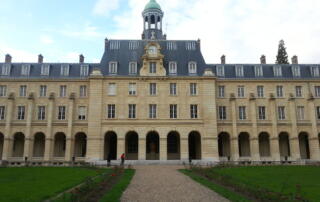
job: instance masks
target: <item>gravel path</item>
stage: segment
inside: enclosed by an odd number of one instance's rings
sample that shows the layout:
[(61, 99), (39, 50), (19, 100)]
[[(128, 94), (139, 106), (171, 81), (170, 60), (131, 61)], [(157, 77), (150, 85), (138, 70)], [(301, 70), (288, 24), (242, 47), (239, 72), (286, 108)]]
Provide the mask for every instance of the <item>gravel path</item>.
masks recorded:
[(130, 201), (149, 202), (157, 202), (155, 201), (168, 202), (172, 201), (179, 202), (207, 202), (205, 201), (212, 202), (216, 201), (219, 202), (229, 201), (216, 193), (201, 185), (191, 179), (178, 171), (176, 170), (184, 167), (172, 166), (135, 166), (136, 172), (129, 186), (122, 196), (121, 201), (124, 202)]

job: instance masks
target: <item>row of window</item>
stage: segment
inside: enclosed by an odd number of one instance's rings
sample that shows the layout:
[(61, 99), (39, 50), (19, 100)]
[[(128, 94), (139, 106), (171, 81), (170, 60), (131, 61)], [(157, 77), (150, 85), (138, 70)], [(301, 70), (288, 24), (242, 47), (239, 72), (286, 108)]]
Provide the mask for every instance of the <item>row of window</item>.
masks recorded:
[[(227, 107), (225, 106), (219, 106), (218, 109), (218, 119), (221, 120), (227, 120)], [(238, 119), (241, 120), (246, 120), (247, 118), (247, 107), (245, 106), (239, 106), (238, 109)], [(266, 112), (267, 114), (266, 107), (264, 106), (258, 106), (257, 111), (258, 112), (257, 115), (258, 120), (266, 120)], [(286, 110), (284, 106), (278, 106), (277, 109), (277, 116), (278, 120), (285, 120), (286, 118)], [(304, 106), (297, 106), (296, 113), (297, 111), (297, 119), (300, 120), (305, 120), (305, 110)], [(317, 119), (319, 119), (320, 121), (320, 107), (316, 107), (316, 111)]]
[[(258, 98), (264, 98), (265, 96), (265, 91), (264, 86), (260, 85), (258, 85), (256, 89), (256, 93)], [(244, 98), (245, 96), (245, 86), (241, 85), (237, 87), (237, 97), (240, 98)], [(303, 97), (303, 87), (301, 86), (295, 86), (295, 97), (299, 98)], [(276, 96), (280, 98), (284, 97), (284, 90), (283, 86), (279, 85), (277, 86), (276, 87)], [(218, 86), (218, 97), (221, 98), (225, 98), (225, 86)], [(316, 97), (320, 97), (320, 86), (315, 86), (314, 89), (314, 96)]]
[[(110, 41), (110, 49), (113, 50), (119, 50), (121, 46), (121, 45), (120, 41)], [(129, 50), (134, 50), (138, 49), (140, 45), (139, 41), (130, 41), (128, 45)], [(177, 50), (178, 48), (177, 43), (173, 41), (168, 41), (166, 45), (168, 50)], [(186, 50), (196, 50), (196, 42), (192, 41), (193, 42), (185, 42), (185, 46)], [(146, 26), (145, 24), (146, 29), (148, 29), (148, 22), (146, 22)], [(160, 26), (162, 25), (158, 24), (158, 28), (160, 28)], [(154, 26), (155, 26), (155, 24), (151, 24)]]
[[(108, 119), (112, 119), (116, 118), (116, 105), (114, 104), (109, 104), (107, 107), (107, 117)], [(169, 107), (169, 115), (170, 119), (177, 119), (178, 117), (178, 106), (175, 104), (171, 104)], [(128, 107), (128, 117), (129, 119), (133, 119), (137, 118), (137, 114), (136, 113), (137, 109), (136, 104), (129, 104)], [(25, 120), (26, 118), (26, 107), (24, 106), (18, 106), (17, 109), (17, 120)], [(66, 106), (58, 106), (57, 111), (57, 119), (60, 120), (66, 120)], [(37, 120), (45, 120), (46, 118), (46, 107), (44, 106), (38, 106), (37, 111)], [(86, 120), (87, 112), (87, 107), (83, 106), (79, 106), (81, 107), (78, 107), (78, 120)], [(155, 104), (150, 104), (149, 107), (149, 118), (152, 119), (156, 119), (157, 117), (157, 105)], [(190, 105), (190, 118), (193, 119), (197, 119), (198, 117), (198, 105), (192, 104), (194, 105)], [(4, 120), (5, 118), (5, 106), (0, 106), (0, 120)]]
[[(273, 67), (273, 75), (276, 77), (282, 77), (283, 74), (282, 67), (278, 65), (274, 66)], [(300, 66), (296, 65), (294, 65), (291, 67), (292, 75), (295, 77), (300, 77), (301, 75)], [(254, 67), (255, 76), (258, 77), (263, 77), (264, 74), (262, 65), (258, 65)], [(244, 67), (240, 65), (236, 65), (238, 66), (235, 66), (235, 72), (237, 77), (244, 77)], [(314, 77), (319, 77), (320, 75), (319, 67), (317, 66), (311, 66), (310, 69), (311, 75)], [(217, 67), (217, 76), (224, 77), (225, 75), (225, 70), (224, 66), (220, 65), (218, 66)]]

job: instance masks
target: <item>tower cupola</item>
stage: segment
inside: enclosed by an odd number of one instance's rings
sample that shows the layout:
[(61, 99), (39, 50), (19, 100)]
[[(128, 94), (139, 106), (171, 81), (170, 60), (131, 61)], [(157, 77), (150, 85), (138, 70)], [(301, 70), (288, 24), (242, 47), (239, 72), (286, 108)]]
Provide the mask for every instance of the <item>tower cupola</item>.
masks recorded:
[(153, 40), (158, 40), (165, 39), (165, 37), (162, 32), (162, 21), (164, 14), (160, 6), (156, 1), (157, 0), (150, 0), (148, 4), (146, 5), (144, 10), (142, 13), (144, 25), (144, 30), (142, 35), (142, 39)]

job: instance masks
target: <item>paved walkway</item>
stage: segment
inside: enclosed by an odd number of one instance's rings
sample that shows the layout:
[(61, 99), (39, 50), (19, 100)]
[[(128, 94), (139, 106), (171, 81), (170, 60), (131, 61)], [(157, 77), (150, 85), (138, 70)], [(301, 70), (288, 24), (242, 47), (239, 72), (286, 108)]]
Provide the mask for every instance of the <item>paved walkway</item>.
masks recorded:
[(178, 171), (176, 170), (184, 167), (172, 166), (135, 166), (136, 173), (131, 182), (129, 186), (122, 196), (121, 201), (124, 202), (130, 201), (149, 202), (169, 202), (173, 201), (178, 202), (208, 202), (213, 202), (215, 201), (220, 202), (229, 201), (216, 193), (201, 185), (191, 179)]

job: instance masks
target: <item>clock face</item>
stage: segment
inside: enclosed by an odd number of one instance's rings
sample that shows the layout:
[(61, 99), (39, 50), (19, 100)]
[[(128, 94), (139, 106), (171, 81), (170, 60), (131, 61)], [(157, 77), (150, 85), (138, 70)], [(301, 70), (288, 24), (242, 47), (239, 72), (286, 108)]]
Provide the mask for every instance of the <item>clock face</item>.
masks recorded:
[(148, 53), (151, 54), (155, 55), (156, 53), (157, 55), (157, 47), (155, 46), (150, 46), (148, 49)]

